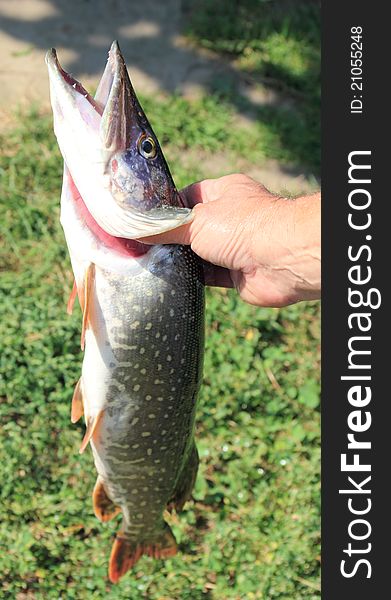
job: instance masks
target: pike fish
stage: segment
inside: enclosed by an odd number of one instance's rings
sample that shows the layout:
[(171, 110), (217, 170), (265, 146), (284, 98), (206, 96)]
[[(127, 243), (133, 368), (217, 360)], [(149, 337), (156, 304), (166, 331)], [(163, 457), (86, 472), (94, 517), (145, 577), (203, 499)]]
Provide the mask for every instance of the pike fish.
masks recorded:
[(73, 393), (71, 419), (74, 423), (84, 414), (86, 429), (80, 452), (90, 443), (98, 476), (92, 496), (95, 516), (103, 522), (122, 512), (122, 524), (113, 544), (109, 565), (109, 578), (115, 584), (144, 554), (158, 559), (173, 556), (177, 549), (175, 538), (164, 517), (166, 509), (180, 511), (191, 494), (198, 467), (198, 457), (194, 439), (195, 408), (202, 374), (204, 335), (204, 286), (202, 264), (189, 247), (178, 245), (146, 245), (135, 239), (171, 229), (191, 220), (192, 214), (177, 191), (157, 139), (134, 92), (118, 42), (113, 42), (106, 67), (94, 98), (60, 66), (55, 49), (46, 53), (55, 133), (65, 162), (61, 203), (61, 219), (76, 281), (68, 305), (69, 313), (77, 294), (83, 312), (81, 340), (84, 356), (81, 375)]

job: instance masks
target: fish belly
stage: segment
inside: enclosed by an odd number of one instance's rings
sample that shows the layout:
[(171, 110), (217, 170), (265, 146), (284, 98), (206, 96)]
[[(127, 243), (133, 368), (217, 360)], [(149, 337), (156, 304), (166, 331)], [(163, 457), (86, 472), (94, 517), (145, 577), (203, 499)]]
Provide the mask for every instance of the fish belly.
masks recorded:
[(95, 267), (95, 281), (89, 328), (86, 333), (86, 346), (82, 372), (82, 384), (86, 418), (102, 416), (91, 443), (97, 472), (111, 501), (121, 508), (124, 517), (123, 532), (129, 539), (146, 540), (162, 525), (162, 514), (175, 493), (179, 481), (194, 449), (193, 435), (196, 400), (202, 372), (204, 325), (204, 289), (199, 261), (189, 248), (178, 246), (164, 246), (141, 271), (134, 276)]

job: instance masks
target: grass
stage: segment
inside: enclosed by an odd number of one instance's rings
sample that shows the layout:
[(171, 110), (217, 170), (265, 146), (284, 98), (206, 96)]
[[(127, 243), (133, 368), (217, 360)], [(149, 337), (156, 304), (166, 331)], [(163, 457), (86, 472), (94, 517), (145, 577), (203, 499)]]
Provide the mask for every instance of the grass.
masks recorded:
[[(277, 139), (286, 156), (278, 159), (288, 159), (292, 162), (308, 169), (317, 176), (320, 171), (320, 0), (244, 0), (228, 2), (224, 0), (185, 0), (188, 36), (198, 44), (234, 60), (235, 67), (253, 81), (281, 92), (285, 102), (258, 107), (250, 107), (255, 114), (254, 129), (265, 128), (272, 139)], [(220, 92), (227, 102), (246, 110), (246, 101), (235, 92), (218, 88), (222, 84), (217, 80), (215, 91)]]
[[(319, 598), (319, 304), (304, 303), (283, 309), (265, 309), (247, 306), (231, 291), (208, 290), (205, 371), (197, 417), (197, 440), (202, 462), (192, 501), (172, 524), (182, 552), (166, 562), (144, 559), (115, 587), (107, 581), (107, 565), (113, 537), (119, 520), (102, 526), (93, 515), (90, 495), (96, 478), (91, 453), (77, 454), (84, 426), (70, 424), (70, 401), (82, 360), (79, 347), (80, 311), (68, 318), (64, 310), (73, 279), (59, 219), (59, 199), (62, 165), (52, 130), (51, 118), (35, 111), (20, 116), (20, 124), (0, 140), (0, 197), (2, 218), (0, 228), (0, 404), (2, 484), (0, 491), (0, 598), (35, 599), (198, 600), (206, 598), (218, 600), (314, 600)], [(260, 113), (252, 128), (238, 126), (236, 109), (229, 96), (220, 94), (190, 102), (181, 98), (143, 99), (143, 105), (161, 141), (178, 187), (197, 179), (225, 173), (228, 158), (234, 166), (246, 147), (252, 146), (248, 164), (272, 157), (287, 161), (311, 155), (309, 149), (320, 142), (300, 123), (294, 133), (288, 117), (275, 124)], [(201, 28), (203, 12), (197, 12), (201, 25), (193, 18), (193, 34), (201, 43), (236, 56), (241, 68), (264, 74), (263, 57), (270, 43), (271, 64), (283, 66), (288, 57), (278, 56), (280, 45), (293, 36), (288, 26), (281, 32), (279, 17), (270, 13), (263, 26), (265, 45), (256, 46), (252, 30), (240, 44), (237, 28), (231, 18), (232, 31), (222, 32), (221, 3), (216, 1), (215, 27)], [(291, 53), (284, 77), (275, 72), (285, 87), (308, 77), (298, 46)], [(309, 17), (300, 21), (305, 50), (311, 27)], [(220, 173), (215, 171), (216, 154), (225, 151)], [(272, 45), (272, 22), (275, 36), (284, 35), (280, 42)], [(303, 151), (296, 153), (300, 131)], [(254, 3), (249, 0), (240, 4), (250, 10)], [(314, 157), (302, 162), (315, 168)], [(308, 99), (315, 87), (308, 81)]]

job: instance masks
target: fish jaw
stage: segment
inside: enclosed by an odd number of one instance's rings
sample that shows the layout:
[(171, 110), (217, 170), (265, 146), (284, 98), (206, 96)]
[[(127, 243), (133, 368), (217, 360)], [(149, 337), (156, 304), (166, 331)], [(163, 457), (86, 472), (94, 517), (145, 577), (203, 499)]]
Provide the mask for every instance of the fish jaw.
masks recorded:
[[(112, 236), (134, 239), (167, 231), (192, 221), (193, 215), (189, 208), (184, 207), (173, 182), (158, 142), (138, 101), (130, 81), (118, 44), (114, 42), (110, 50), (107, 64), (94, 99), (78, 82), (61, 67), (54, 49), (50, 50), (46, 56), (50, 82), (50, 95), (54, 118), (54, 129), (63, 158), (86, 206), (98, 225)], [(140, 141), (145, 139), (150, 140), (157, 153), (151, 158), (141, 154)]]
[(54, 123), (54, 130), (65, 162), (82, 196), (88, 205), (90, 197), (94, 197), (96, 203), (106, 203), (110, 201), (107, 177), (105, 179), (102, 164), (102, 147), (99, 134), (102, 110), (82, 86), (62, 69), (57, 58), (56, 51), (52, 49), (46, 54), (46, 62), (49, 70), (50, 92)]

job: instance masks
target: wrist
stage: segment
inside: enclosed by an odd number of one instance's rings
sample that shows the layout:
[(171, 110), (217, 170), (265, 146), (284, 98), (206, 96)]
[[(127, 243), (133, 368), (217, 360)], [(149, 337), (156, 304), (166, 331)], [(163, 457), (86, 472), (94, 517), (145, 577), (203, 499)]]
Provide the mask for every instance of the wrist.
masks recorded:
[(287, 303), (320, 298), (320, 193), (290, 200), (279, 197), (269, 197), (267, 201), (262, 202), (253, 230), (252, 241), (252, 259), (254, 268), (261, 271), (264, 276), (274, 288), (279, 288), (283, 303)]

